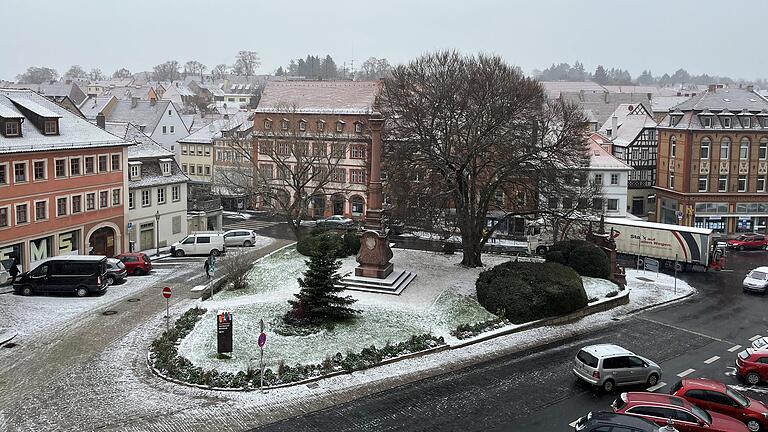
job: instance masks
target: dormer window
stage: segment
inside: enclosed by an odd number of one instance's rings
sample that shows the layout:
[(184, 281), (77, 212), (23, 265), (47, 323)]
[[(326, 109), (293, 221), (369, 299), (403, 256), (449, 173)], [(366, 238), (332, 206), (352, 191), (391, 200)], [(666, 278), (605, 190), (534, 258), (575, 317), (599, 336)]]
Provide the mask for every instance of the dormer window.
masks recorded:
[(355, 132), (358, 133), (358, 134), (363, 132), (363, 123), (359, 122), (356, 122), (355, 125)]
[(285, 131), (289, 129), (289, 127), (290, 123), (288, 119), (282, 119), (281, 124), (281, 129)]
[(44, 134), (47, 135), (56, 135), (59, 133), (58, 130), (58, 119), (48, 119), (44, 120)]
[(703, 116), (702, 119), (702, 123), (704, 128), (711, 128), (712, 126), (712, 117), (710, 116)]
[(171, 174), (171, 164), (172, 160), (170, 159), (159, 159), (162, 171), (162, 175), (165, 176), (170, 176)]
[(744, 115), (746, 116), (741, 117), (741, 121), (743, 129), (744, 128), (751, 128), (751, 117)]
[(129, 175), (129, 180), (139, 180), (141, 177), (141, 168), (142, 162), (136, 161), (132, 161), (128, 163), (130, 168)]
[(674, 114), (670, 116), (670, 125), (672, 126), (676, 126), (682, 118), (682, 115), (678, 114)]
[(272, 120), (270, 119), (265, 119), (264, 122), (264, 129), (267, 130), (271, 130), (272, 126)]
[(336, 132), (340, 133), (344, 131), (344, 128), (345, 124), (342, 120), (338, 120), (336, 123)]
[(723, 116), (722, 121), (723, 128), (731, 128), (732, 126), (732, 119), (729, 117), (724, 117)]
[(5, 137), (16, 137), (21, 136), (21, 120), (12, 119), (5, 122), (5, 126), (3, 130)]
[(316, 126), (318, 131), (324, 131), (325, 125), (325, 121), (321, 120), (318, 120)]
[(306, 129), (306, 121), (302, 119), (302, 120), (299, 121), (299, 130), (301, 131), (305, 131)]

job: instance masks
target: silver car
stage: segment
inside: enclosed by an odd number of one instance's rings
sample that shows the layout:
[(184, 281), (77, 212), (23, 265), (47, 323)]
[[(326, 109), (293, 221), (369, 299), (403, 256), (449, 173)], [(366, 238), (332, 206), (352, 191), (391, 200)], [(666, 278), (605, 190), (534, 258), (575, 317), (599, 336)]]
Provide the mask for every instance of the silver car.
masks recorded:
[(617, 345), (609, 344), (601, 344), (584, 347), (578, 352), (574, 361), (573, 373), (580, 379), (609, 392), (616, 386), (646, 384), (650, 387), (655, 386), (659, 381), (662, 375), (662, 371), (659, 365), (652, 361)]
[(743, 281), (743, 290), (746, 291), (762, 293), (766, 293), (768, 286), (768, 267), (759, 267), (754, 269), (747, 274)]
[(224, 238), (225, 246), (238, 246), (249, 247), (255, 244), (256, 236), (255, 232), (251, 230), (241, 229), (237, 229), (235, 230), (231, 230), (224, 233)]

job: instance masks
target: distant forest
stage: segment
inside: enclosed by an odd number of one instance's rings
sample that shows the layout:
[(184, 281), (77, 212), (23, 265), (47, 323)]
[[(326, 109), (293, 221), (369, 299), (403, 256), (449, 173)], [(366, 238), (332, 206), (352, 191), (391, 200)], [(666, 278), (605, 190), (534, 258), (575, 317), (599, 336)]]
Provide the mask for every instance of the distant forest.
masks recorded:
[(594, 72), (586, 71), (582, 62), (576, 61), (573, 66), (567, 63), (554, 64), (543, 70), (534, 70), (532, 75), (542, 81), (591, 81), (605, 85), (650, 85), (667, 86), (677, 84), (698, 84), (705, 85), (713, 83), (728, 84), (753, 84), (761, 88), (768, 88), (768, 80), (764, 79), (753, 80), (735, 79), (729, 77), (711, 76), (707, 74), (693, 75), (681, 68), (672, 74), (666, 73), (655, 77), (650, 70), (645, 70), (638, 76), (633, 78), (629, 72), (620, 68), (606, 68), (602, 65), (597, 66)]

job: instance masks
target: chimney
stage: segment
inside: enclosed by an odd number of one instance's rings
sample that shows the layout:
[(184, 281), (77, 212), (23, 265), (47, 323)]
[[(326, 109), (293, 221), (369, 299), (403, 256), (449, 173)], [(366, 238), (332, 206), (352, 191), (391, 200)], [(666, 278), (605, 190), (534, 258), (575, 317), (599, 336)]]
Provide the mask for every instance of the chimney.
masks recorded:
[(617, 135), (618, 124), (618, 120), (617, 116), (613, 116), (612, 119), (612, 130), (611, 134), (612, 138), (615, 138)]
[(709, 92), (714, 93), (716, 92), (717, 85), (715, 84), (709, 84), (708, 89)]
[(96, 117), (96, 120), (97, 126), (103, 129), (105, 129), (105, 123), (106, 123), (105, 119), (105, 115), (101, 112), (99, 112)]
[(132, 108), (136, 108), (137, 107), (139, 98), (134, 96), (132, 96), (131, 99), (131, 106)]
[(749, 85), (746, 87), (747, 91), (752, 92), (754, 92), (754, 87), (753, 85)]
[(155, 98), (151, 98), (150, 100), (150, 104), (151, 106), (155, 106), (156, 103), (156, 99)]

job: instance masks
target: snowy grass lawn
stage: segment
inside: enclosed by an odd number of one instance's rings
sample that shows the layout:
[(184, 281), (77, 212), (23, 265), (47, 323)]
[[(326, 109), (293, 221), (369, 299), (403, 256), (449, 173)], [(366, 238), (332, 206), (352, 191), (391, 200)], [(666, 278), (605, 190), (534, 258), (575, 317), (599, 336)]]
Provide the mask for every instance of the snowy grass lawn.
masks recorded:
[(599, 300), (607, 297), (607, 294), (619, 290), (618, 285), (608, 280), (597, 278), (582, 276), (583, 283), (587, 297), (589, 300), (595, 299)]
[[(281, 359), (288, 365), (321, 363), (326, 357), (338, 353), (357, 352), (372, 345), (380, 347), (388, 342), (395, 343), (407, 340), (412, 335), (427, 333), (443, 337), (450, 342), (456, 339), (449, 333), (461, 324), (472, 324), (494, 318), (475, 299), (475, 283), (480, 272), (510, 259), (504, 256), (484, 255), (485, 268), (469, 269), (457, 266), (461, 256), (411, 250), (395, 249), (393, 261), (396, 270), (405, 269), (417, 273), (417, 278), (399, 296), (351, 291), (344, 292), (359, 300), (352, 306), (362, 312), (357, 319), (308, 336), (281, 336), (272, 330), (289, 308), (288, 302), (299, 289), (297, 280), (305, 269), (306, 257), (300, 255), (293, 246), (279, 250), (257, 262), (249, 274), (249, 287), (240, 291), (225, 291), (216, 295), (213, 300), (201, 303), (209, 311), (179, 346), (179, 354), (205, 369), (235, 372), (247, 369), (249, 359), (256, 357), (259, 319), (264, 319), (268, 338), (265, 354), (267, 366), (274, 368)], [(215, 313), (222, 308), (233, 312), (234, 351), (232, 360), (219, 360), (216, 354)], [(607, 293), (617, 289), (616, 284), (586, 277), (585, 286), (588, 297), (604, 298)], [(352, 272), (356, 264), (353, 256), (342, 260), (341, 273)]]

